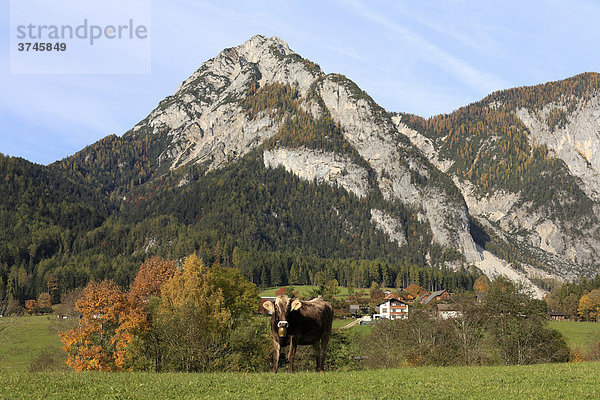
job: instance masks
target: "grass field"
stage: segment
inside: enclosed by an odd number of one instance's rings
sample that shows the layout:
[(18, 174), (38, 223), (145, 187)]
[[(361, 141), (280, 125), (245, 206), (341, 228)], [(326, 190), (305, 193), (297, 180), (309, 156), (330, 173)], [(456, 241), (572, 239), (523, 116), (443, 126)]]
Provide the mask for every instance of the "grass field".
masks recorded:
[(60, 320), (53, 315), (49, 316), (38, 316), (6, 317), (1, 319), (0, 324), (7, 327), (0, 340), (2, 344), (0, 347), (0, 370), (4, 372), (27, 371), (32, 361), (34, 360), (43, 352), (54, 354), (56, 359), (56, 365), (65, 369), (64, 361), (64, 354), (61, 349), (62, 345), (57, 334), (59, 330), (63, 331), (67, 330), (76, 321), (70, 320)]
[(0, 399), (168, 399), (289, 399), (404, 399), (425, 398), (448, 399), (520, 399), (524, 398), (547, 399), (595, 399), (600, 398), (600, 383), (596, 380), (600, 372), (600, 363), (575, 363), (570, 364), (500, 367), (428, 367), (346, 372), (280, 374), (231, 374), (227, 373), (195, 374), (171, 373), (156, 374), (150, 373), (8, 373), (0, 374)]
[[(456, 367), (427, 367), (345, 372), (278, 374), (236, 374), (222, 373), (200, 374), (166, 373), (75, 373), (67, 370), (63, 363), (57, 372), (27, 372), (29, 366), (45, 348), (55, 351), (58, 357), (63, 357), (56, 331), (66, 329), (75, 321), (66, 321), (44, 316), (4, 318), (1, 323), (10, 325), (2, 339), (1, 354), (0, 399), (80, 399), (84, 398), (105, 399), (286, 399), (305, 398), (309, 399), (436, 398), (516, 399), (521, 398), (553, 399), (557, 398), (600, 399), (600, 384), (596, 381), (600, 372), (600, 363), (543, 364), (534, 366)], [(600, 324), (568, 322), (552, 322), (551, 326), (563, 332), (572, 346), (583, 346), (600, 331)], [(335, 320), (335, 329), (344, 325), (352, 320)], [(356, 326), (352, 330), (368, 330), (372, 326)]]
[(596, 341), (596, 342), (600, 341), (600, 323), (590, 322), (564, 321), (551, 321), (549, 324), (550, 327), (556, 329), (564, 335), (568, 343), (571, 348), (577, 347), (582, 348), (588, 347), (592, 342)]

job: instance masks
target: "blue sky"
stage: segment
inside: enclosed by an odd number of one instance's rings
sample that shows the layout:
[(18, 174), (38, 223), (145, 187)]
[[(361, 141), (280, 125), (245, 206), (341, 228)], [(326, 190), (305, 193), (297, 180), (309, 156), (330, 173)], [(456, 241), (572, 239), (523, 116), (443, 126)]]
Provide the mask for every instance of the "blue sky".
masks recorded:
[(479, 99), (496, 90), (557, 80), (588, 71), (600, 71), (600, 3), (592, 1), (391, 1), (324, 0), (314, 1), (243, 1), (153, 0), (151, 4), (151, 74), (11, 74), (9, 68), (9, 46), (10, 26), (8, 4), (4, 2), (5, 11), (0, 16), (0, 40), (5, 50), (0, 55), (0, 152), (44, 164), (66, 157), (109, 134), (121, 135), (143, 118), (206, 60), (215, 56), (224, 48), (241, 44), (255, 34), (281, 37), (299, 54), (319, 64), (326, 73), (342, 73), (354, 81), (386, 109), (428, 116), (448, 112)]

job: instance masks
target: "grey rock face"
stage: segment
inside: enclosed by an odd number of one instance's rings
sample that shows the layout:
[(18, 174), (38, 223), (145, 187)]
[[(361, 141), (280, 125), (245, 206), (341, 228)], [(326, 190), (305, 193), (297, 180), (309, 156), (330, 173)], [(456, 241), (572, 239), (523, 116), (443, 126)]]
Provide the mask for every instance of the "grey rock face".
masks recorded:
[(182, 83), (176, 93), (162, 101), (156, 109), (133, 129), (133, 134), (143, 128), (149, 128), (153, 133), (168, 132), (170, 142), (159, 158), (161, 163), (167, 163), (173, 169), (191, 162), (207, 162), (209, 169), (218, 168), (239, 158), (277, 133), (280, 122), (265, 115), (250, 121), (242, 110), (238, 100), (244, 98), (252, 81), (257, 79), (260, 85), (276, 82), (293, 84), (304, 95), (320, 71), (310, 69), (302, 62), (295, 62), (289, 58), (295, 54), (279, 37), (268, 38), (257, 35), (241, 45), (221, 52), (218, 56), (204, 63), (198, 70)]
[[(579, 215), (577, 221), (559, 217), (548, 207), (525, 200), (522, 191), (511, 192), (494, 189), (484, 191), (474, 185), (465, 177), (453, 176), (454, 181), (464, 197), (471, 215), (475, 216), (486, 228), (504, 240), (516, 243), (525, 253), (534, 254), (546, 265), (549, 274), (560, 279), (570, 279), (583, 275), (593, 275), (597, 273), (597, 261), (600, 254), (600, 234), (598, 228), (598, 217), (600, 193), (600, 97), (597, 93), (581, 99), (566, 98), (548, 103), (540, 109), (518, 108), (507, 112), (514, 112), (526, 127), (531, 147), (546, 145), (550, 155), (563, 161), (581, 189), (594, 203), (589, 214)], [(435, 165), (443, 171), (450, 171), (453, 161), (440, 158), (440, 148), (445, 138), (436, 143), (429, 138), (407, 127), (400, 116), (394, 116), (394, 121), (399, 132), (404, 133), (415, 146)], [(542, 272), (526, 264), (521, 266), (532, 277), (539, 277)], [(495, 101), (482, 106), (492, 110), (508, 107), (502, 102)], [(480, 146), (486, 148), (499, 138), (489, 133)], [(552, 180), (561, 178), (550, 175), (550, 171), (543, 171), (548, 183), (552, 186)], [(559, 200), (563, 204), (568, 204), (570, 200), (566, 191)]]
[[(581, 178), (582, 182), (581, 188), (589, 197), (596, 201), (600, 201), (600, 96), (595, 96), (587, 101), (580, 100), (574, 111), (567, 113), (567, 107), (559, 103), (548, 104), (541, 110), (535, 112), (522, 108), (515, 110), (517, 114), (530, 131), (530, 138), (534, 143), (546, 145), (554, 154), (558, 158), (563, 160), (573, 175)], [(564, 126), (558, 125), (551, 127), (548, 123), (548, 117), (553, 110), (563, 110), (566, 114), (566, 122)]]
[[(442, 245), (457, 248), (464, 248), (464, 242), (470, 236), (467, 210), (461, 202), (450, 200), (444, 191), (434, 184), (416, 185), (410, 176), (414, 173), (429, 179), (432, 175), (434, 167), (426, 161), (426, 157), (419, 157), (407, 140), (405, 142), (390, 119), (380, 114), (376, 104), (345, 78), (337, 76), (327, 76), (319, 87), (319, 94), (334, 119), (340, 122), (346, 139), (370, 165), (377, 175), (379, 188), (386, 199), (397, 200), (423, 210), (426, 218), (432, 230), (434, 241)], [(464, 240), (459, 238), (464, 233)], [(471, 246), (472, 241), (466, 245)]]
[(363, 168), (355, 164), (347, 157), (330, 152), (318, 151), (304, 148), (292, 149), (280, 148), (278, 149), (268, 150), (263, 153), (264, 162), (266, 167), (277, 168), (275, 167), (282, 166), (287, 170), (308, 181), (315, 181), (319, 183), (327, 183), (333, 186), (340, 186), (344, 188), (349, 192), (354, 193), (357, 197), (362, 198), (366, 196), (369, 190), (368, 177), (368, 172)]
[(398, 220), (381, 210), (375, 209), (371, 209), (371, 222), (373, 222), (377, 228), (381, 230), (388, 235), (389, 238), (400, 246), (404, 246), (407, 242), (402, 225)]

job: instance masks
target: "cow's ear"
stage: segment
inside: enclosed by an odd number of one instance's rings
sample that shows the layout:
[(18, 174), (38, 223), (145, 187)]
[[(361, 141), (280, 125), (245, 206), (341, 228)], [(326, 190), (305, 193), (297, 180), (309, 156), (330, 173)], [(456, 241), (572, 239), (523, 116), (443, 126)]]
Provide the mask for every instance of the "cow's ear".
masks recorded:
[(274, 308), (274, 303), (270, 301), (266, 301), (262, 304), (266, 311), (267, 310), (269, 314), (273, 314), (275, 309)]
[(292, 302), (291, 309), (293, 311), (298, 310), (302, 305), (301, 301), (296, 299)]

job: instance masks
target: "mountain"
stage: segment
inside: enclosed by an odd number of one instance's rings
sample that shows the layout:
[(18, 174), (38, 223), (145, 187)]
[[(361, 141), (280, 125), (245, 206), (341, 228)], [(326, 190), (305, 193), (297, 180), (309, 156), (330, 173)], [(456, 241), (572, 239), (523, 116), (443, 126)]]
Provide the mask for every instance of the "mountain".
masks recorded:
[[(189, 174), (184, 173), (190, 165), (199, 167), (203, 173), (222, 169), (258, 149), (267, 168), (282, 166), (286, 170), (308, 181), (324, 182), (346, 190), (365, 202), (373, 226), (384, 232), (400, 246), (406, 243), (406, 218), (412, 218), (426, 226), (436, 245), (449, 249), (461, 249), (466, 255), (473, 251), (474, 245), (469, 233), (469, 220), (466, 206), (455, 185), (436, 168), (402, 135), (398, 134), (388, 114), (352, 82), (343, 76), (335, 74), (325, 75), (317, 65), (300, 57), (280, 39), (255, 36), (243, 45), (225, 50), (202, 66), (143, 120), (121, 138), (110, 137), (55, 165), (66, 170), (77, 171), (100, 187), (104, 193), (123, 195), (136, 186), (169, 173), (181, 175), (180, 186), (189, 181)], [(411, 208), (410, 217), (395, 217), (400, 206)]]
[[(281, 166), (306, 180), (315, 180), (342, 187), (359, 198), (383, 198), (381, 207), (394, 208), (392, 202), (399, 202), (415, 209), (419, 221), (427, 221), (435, 242), (441, 246), (471, 250), (474, 246), (470, 238), (468, 216), (465, 204), (454, 184), (417, 151), (403, 135), (399, 135), (387, 113), (352, 82), (343, 76), (335, 74), (325, 75), (317, 65), (300, 57), (280, 39), (256, 36), (240, 46), (226, 50), (205, 63), (143, 120), (121, 138), (111, 137), (60, 163), (64, 169), (81, 171), (107, 192), (123, 194), (136, 185), (170, 172), (182, 171), (188, 165), (201, 165), (205, 172), (220, 169), (241, 159), (260, 146), (266, 168)], [(372, 209), (372, 222), (381, 230), (392, 234), (398, 244), (406, 242), (402, 221), (396, 219), (386, 209)]]
[(528, 271), (534, 265), (561, 279), (573, 279), (580, 276), (597, 274), (599, 269), (600, 239), (600, 152), (600, 74), (586, 73), (565, 80), (529, 87), (523, 87), (497, 92), (478, 102), (462, 108), (451, 114), (437, 116), (427, 120), (406, 114), (397, 114), (393, 117), (397, 127), (436, 165), (454, 180), (467, 202), (470, 214), (494, 238), (488, 242), (497, 253)]
[[(239, 266), (249, 278), (260, 285), (309, 283), (324, 277), (355, 286), (413, 281), (429, 287), (468, 288), (480, 270), (489, 275), (504, 273), (517, 280), (528, 278), (539, 284), (548, 279), (566, 279), (597, 273), (599, 180), (597, 74), (586, 74), (560, 82), (499, 92), (453, 113), (425, 119), (413, 115), (387, 112), (346, 76), (324, 73), (318, 65), (299, 56), (282, 39), (257, 36), (208, 60), (140, 122), (121, 137), (111, 135), (48, 167), (30, 166), (30, 174), (60, 177), (76, 186), (66, 203), (84, 203), (99, 211), (91, 222), (72, 221), (60, 230), (74, 232), (64, 246), (50, 246), (42, 259), (35, 259), (29, 252), (0, 248), (0, 261), (4, 266), (3, 285), (12, 290), (33, 285), (38, 293), (50, 276), (57, 278), (64, 291), (90, 279), (111, 278), (126, 286), (141, 261), (154, 254), (178, 259), (198, 251), (206, 262)], [(33, 243), (33, 234), (22, 234), (24, 248)], [(36, 217), (25, 221), (29, 231)]]

